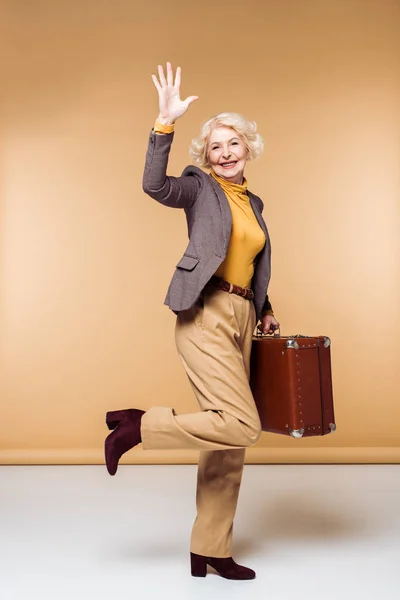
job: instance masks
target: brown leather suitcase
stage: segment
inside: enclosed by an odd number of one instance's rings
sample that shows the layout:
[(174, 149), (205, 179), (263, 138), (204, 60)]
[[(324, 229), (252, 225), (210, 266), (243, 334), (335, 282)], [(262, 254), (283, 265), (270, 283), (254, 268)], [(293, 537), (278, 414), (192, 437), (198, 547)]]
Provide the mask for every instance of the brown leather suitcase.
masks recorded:
[(310, 337), (300, 335), (292, 336), (282, 336), (277, 333), (273, 336), (253, 335), (251, 359), (251, 373), (250, 384), (260, 417), (263, 431), (289, 435), (296, 438), (325, 435), (336, 430), (334, 415), (331, 367), (330, 339), (324, 336)]

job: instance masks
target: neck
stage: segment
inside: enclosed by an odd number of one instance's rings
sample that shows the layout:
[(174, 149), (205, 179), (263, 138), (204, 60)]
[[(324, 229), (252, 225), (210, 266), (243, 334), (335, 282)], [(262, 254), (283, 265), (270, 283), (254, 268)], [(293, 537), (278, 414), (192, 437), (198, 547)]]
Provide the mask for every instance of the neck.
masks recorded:
[(243, 185), (244, 178), (244, 174), (243, 172), (236, 175), (232, 178), (228, 178), (218, 174), (213, 171), (216, 176), (227, 181), (228, 182), (236, 184)]

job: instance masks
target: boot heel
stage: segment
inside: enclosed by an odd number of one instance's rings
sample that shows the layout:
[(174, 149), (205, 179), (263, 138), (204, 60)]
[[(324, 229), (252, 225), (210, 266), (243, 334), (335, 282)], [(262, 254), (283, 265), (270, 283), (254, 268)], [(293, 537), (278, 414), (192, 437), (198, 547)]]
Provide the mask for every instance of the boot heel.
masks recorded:
[(117, 426), (126, 416), (129, 409), (127, 410), (123, 410), (113, 411), (107, 412), (106, 417), (106, 424), (109, 430), (114, 430)]
[(128, 409), (117, 411), (111, 411), (106, 414), (106, 423), (109, 429), (116, 429), (106, 437), (104, 448), (106, 466), (110, 475), (115, 475), (118, 467), (119, 460), (123, 454), (141, 442), (141, 419), (145, 411), (138, 409)]
[(191, 575), (195, 577), (206, 577), (207, 573), (207, 561), (206, 557), (191, 553), (190, 552), (191, 562)]

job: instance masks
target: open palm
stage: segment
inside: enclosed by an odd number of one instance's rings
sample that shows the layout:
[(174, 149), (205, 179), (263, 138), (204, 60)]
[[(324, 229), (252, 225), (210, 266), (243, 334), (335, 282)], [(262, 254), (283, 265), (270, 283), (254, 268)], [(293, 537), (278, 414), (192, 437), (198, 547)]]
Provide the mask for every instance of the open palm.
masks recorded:
[(179, 66), (176, 71), (175, 81), (174, 81), (171, 63), (167, 61), (167, 77), (166, 79), (161, 65), (158, 66), (159, 80), (153, 73), (152, 78), (159, 95), (159, 117), (165, 124), (174, 122), (186, 112), (191, 103), (198, 99), (198, 96), (190, 96), (184, 100), (181, 100), (180, 96), (181, 70)]

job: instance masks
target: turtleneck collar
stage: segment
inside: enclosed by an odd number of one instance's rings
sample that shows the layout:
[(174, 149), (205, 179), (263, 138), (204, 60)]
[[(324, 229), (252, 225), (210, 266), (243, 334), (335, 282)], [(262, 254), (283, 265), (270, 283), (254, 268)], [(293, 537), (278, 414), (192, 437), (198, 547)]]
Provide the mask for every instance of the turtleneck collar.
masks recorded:
[(211, 174), (216, 181), (220, 184), (224, 191), (228, 191), (235, 192), (241, 194), (247, 194), (247, 188), (248, 186), (246, 178), (243, 177), (243, 184), (237, 184), (229, 181), (217, 175), (212, 169), (210, 174)]

